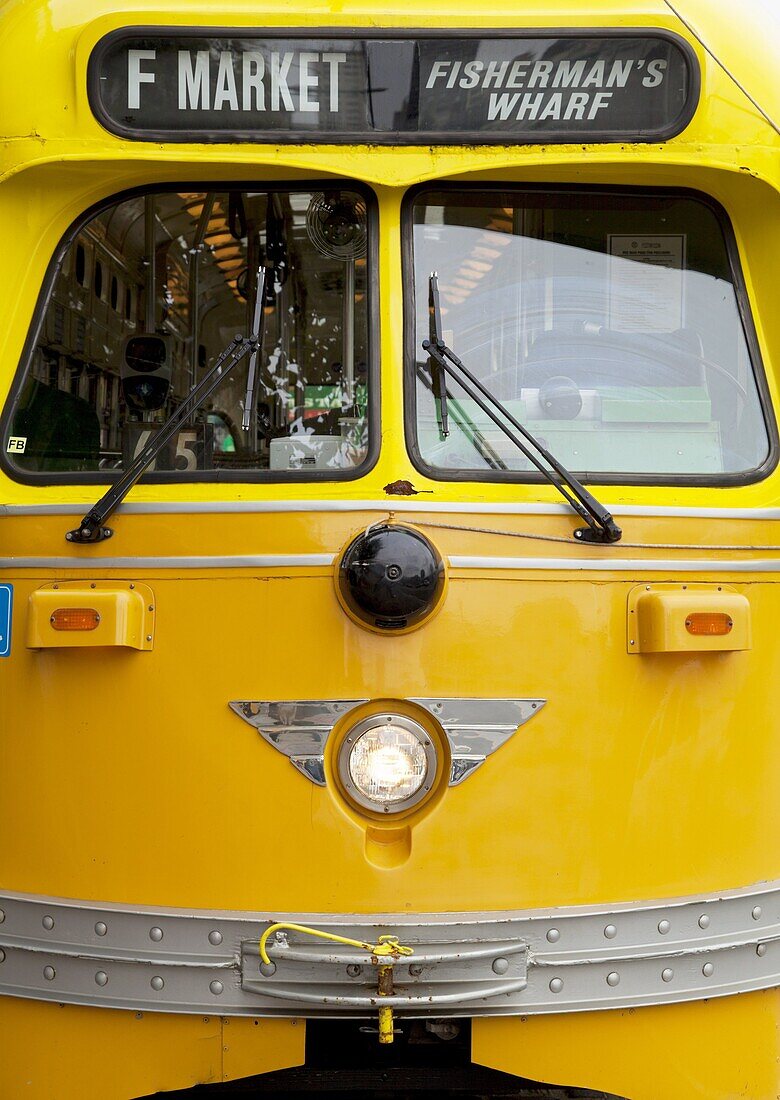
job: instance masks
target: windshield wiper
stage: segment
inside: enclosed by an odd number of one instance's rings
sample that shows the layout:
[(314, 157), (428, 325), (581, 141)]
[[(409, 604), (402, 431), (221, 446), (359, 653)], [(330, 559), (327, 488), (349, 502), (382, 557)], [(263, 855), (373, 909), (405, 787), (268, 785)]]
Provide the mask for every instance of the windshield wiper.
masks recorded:
[[(254, 310), (253, 331), (250, 336), (237, 334), (218, 356), (212, 366), (139, 453), (125, 472), (82, 519), (78, 528), (66, 533), (66, 540), (75, 543), (94, 543), (110, 538), (114, 530), (104, 525), (145, 471), (186, 420), (203, 405), (225, 380), (236, 366), (247, 354), (256, 352), (262, 341), (262, 308)], [(262, 268), (258, 271), (257, 288), (257, 300), (262, 303), (265, 275)], [(245, 399), (252, 402), (254, 388), (254, 373)]]
[[(462, 362), (444, 342), (442, 335), (437, 274), (432, 272), (429, 283), (430, 339), (422, 341), (422, 347), (436, 365), (439, 377), (447, 373), (557, 490), (588, 526), (574, 530), (574, 537), (580, 541), (598, 543), (615, 543), (623, 536), (611, 514), (506, 408)], [(447, 435), (446, 386), (434, 381), (434, 392), (438, 398), (441, 435)], [(547, 468), (539, 456), (552, 468)]]

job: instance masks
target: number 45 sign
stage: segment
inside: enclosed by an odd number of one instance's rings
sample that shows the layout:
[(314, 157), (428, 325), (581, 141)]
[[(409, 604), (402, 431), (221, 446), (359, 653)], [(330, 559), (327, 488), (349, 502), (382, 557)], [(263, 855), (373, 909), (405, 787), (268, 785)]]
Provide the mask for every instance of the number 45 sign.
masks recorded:
[[(212, 468), (213, 428), (208, 422), (183, 427), (149, 467), (149, 471), (180, 472), (193, 472)], [(123, 464), (125, 469), (148, 443), (153, 435), (162, 425), (158, 423), (132, 422), (125, 426), (123, 434)]]

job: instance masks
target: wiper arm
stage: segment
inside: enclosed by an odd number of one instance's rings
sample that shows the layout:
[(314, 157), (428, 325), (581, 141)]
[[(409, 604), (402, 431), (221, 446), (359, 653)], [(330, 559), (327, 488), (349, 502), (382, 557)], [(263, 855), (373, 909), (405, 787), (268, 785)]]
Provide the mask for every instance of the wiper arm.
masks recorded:
[[(443, 341), (438, 303), (438, 280), (435, 272), (429, 277), (429, 303), (431, 307), (431, 338), (422, 342), (423, 348), (437, 365), (439, 371), (450, 375), (477, 405), (559, 492), (571, 507), (586, 523), (587, 527), (574, 529), (574, 537), (582, 542), (611, 543), (619, 541), (623, 534), (611, 514), (506, 408), (462, 362)], [(544, 465), (539, 456), (552, 468)]]
[(94, 543), (110, 538), (114, 533), (112, 529), (104, 525), (131, 489), (165, 446), (176, 433), (181, 424), (212, 395), (244, 357), (258, 347), (261, 334), (256, 330), (249, 338), (239, 334), (230, 341), (204, 376), (139, 453), (125, 472), (82, 519), (79, 527), (66, 533), (67, 541), (77, 543)]

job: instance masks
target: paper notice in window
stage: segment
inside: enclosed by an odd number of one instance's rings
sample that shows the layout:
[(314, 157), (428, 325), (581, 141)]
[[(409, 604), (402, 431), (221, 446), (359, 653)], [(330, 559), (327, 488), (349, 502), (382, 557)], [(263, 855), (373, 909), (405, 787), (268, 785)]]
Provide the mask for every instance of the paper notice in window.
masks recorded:
[(609, 234), (608, 239), (610, 262), (609, 293), (609, 328), (618, 332), (668, 333), (683, 327), (683, 305), (686, 234), (620, 235)]

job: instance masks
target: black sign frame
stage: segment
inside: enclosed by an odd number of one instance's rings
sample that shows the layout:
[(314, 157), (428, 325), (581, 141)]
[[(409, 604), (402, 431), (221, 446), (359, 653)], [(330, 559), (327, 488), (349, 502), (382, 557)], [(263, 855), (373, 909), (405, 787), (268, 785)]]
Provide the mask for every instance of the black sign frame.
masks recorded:
[[(558, 144), (659, 143), (678, 135), (687, 127), (695, 113), (700, 98), (701, 76), (698, 61), (691, 44), (678, 34), (664, 28), (585, 27), (509, 28), (503, 27), (420, 29), (399, 28), (283, 27), (170, 26), (149, 24), (119, 28), (100, 39), (90, 54), (87, 69), (87, 97), (94, 116), (110, 134), (129, 140), (180, 144), (335, 145), (432, 146), (444, 145), (517, 146)], [(125, 39), (193, 39), (248, 38), (262, 36), (264, 40), (325, 40), (330, 39), (427, 41), (439, 39), (598, 39), (633, 38), (663, 40), (680, 50), (688, 73), (688, 95), (678, 115), (664, 127), (637, 130), (611, 129), (509, 132), (461, 131), (378, 131), (328, 132), (317, 130), (204, 129), (200, 130), (140, 128), (122, 125), (108, 112), (102, 99), (101, 64), (108, 49)]]

